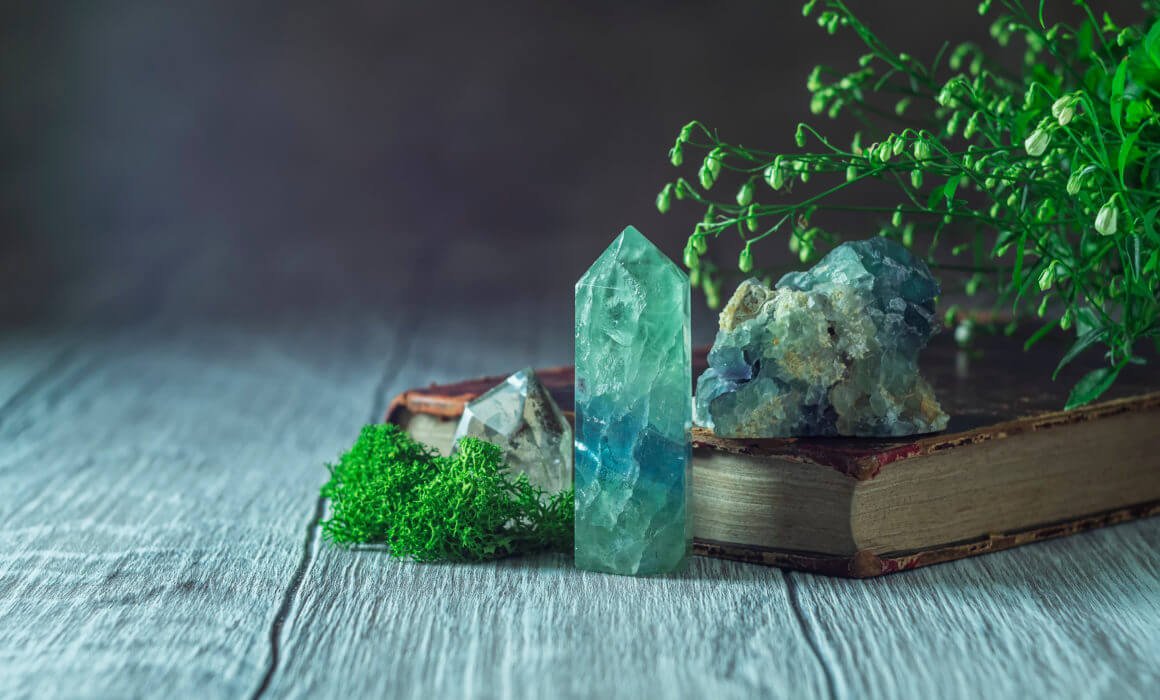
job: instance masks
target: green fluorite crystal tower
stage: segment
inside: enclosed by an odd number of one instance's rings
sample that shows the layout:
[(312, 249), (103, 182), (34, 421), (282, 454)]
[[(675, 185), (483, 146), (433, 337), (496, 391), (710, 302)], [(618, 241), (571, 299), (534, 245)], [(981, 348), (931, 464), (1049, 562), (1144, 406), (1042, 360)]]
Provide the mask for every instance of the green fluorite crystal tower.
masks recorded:
[(689, 509), (691, 397), (690, 294), (688, 277), (636, 229), (629, 226), (602, 254), (576, 285), (576, 413), (574, 474), (575, 484), (575, 564), (580, 568), (618, 574), (643, 575), (670, 572), (682, 566), (691, 546), (692, 528)]

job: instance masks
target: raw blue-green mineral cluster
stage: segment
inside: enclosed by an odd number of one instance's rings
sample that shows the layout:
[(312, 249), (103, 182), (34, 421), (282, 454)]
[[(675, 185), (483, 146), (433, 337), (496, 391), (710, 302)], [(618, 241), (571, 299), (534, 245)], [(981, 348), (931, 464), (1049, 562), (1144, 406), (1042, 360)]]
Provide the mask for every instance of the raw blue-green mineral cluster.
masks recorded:
[(918, 354), (938, 329), (934, 302), (941, 289), (927, 266), (894, 240), (879, 237), (838, 246), (808, 271), (787, 274), (771, 289), (753, 278), (742, 283), (720, 315), (720, 328), (709, 356), (710, 367), (698, 380), (696, 395), (697, 423), (727, 437), (853, 436), (898, 436), (942, 430), (948, 421), (928, 383), (920, 375), (917, 364)]
[(670, 572), (683, 565), (691, 546), (692, 528), (689, 510), (691, 397), (690, 290), (688, 277), (638, 231), (630, 226), (607, 248), (576, 285), (575, 312), (576, 345), (574, 486), (575, 490), (575, 565), (580, 568), (619, 574), (640, 575)]

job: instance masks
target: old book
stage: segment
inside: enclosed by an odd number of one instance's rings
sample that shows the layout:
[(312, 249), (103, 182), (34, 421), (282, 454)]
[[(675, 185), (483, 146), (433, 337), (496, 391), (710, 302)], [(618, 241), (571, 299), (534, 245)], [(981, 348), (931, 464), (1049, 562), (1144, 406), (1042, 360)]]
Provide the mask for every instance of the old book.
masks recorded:
[[(869, 577), (994, 551), (1160, 514), (1160, 378), (1151, 366), (1129, 368), (1101, 402), (1068, 412), (1062, 410), (1070, 386), (1094, 364), (1072, 366), (1054, 383), (1049, 375), (1066, 347), (1050, 340), (1025, 353), (1016, 339), (986, 336), (970, 353), (957, 350), (948, 334), (941, 334), (923, 354), (923, 369), (952, 420), (943, 433), (892, 439), (824, 438), (742, 440), (721, 438), (694, 427), (693, 504), (695, 553), (833, 575)], [(393, 400), (385, 419), (404, 425), (415, 437), (447, 451), (463, 405), (504, 378), (490, 377), (405, 392)], [(538, 374), (565, 412), (573, 408), (572, 367), (539, 370)], [(703, 370), (705, 352), (695, 353), (695, 374)]]

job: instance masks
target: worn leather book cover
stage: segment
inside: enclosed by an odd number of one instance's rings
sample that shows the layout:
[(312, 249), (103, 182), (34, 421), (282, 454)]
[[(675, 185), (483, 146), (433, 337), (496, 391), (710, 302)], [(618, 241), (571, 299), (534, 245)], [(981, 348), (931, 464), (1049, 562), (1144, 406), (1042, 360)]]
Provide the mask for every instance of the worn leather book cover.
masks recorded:
[[(951, 421), (941, 433), (887, 439), (847, 438), (731, 439), (694, 427), (693, 501), (695, 553), (839, 576), (868, 577), (1005, 549), (1160, 513), (1160, 377), (1153, 366), (1130, 367), (1098, 402), (1070, 411), (1062, 410), (1071, 385), (1096, 362), (1076, 362), (1053, 381), (1050, 374), (1066, 348), (1065, 339), (1049, 339), (1024, 352), (1018, 339), (985, 335), (969, 351), (957, 348), (948, 334), (941, 334), (924, 353), (921, 364)], [(409, 390), (393, 399), (385, 419), (408, 426), (416, 435), (446, 449), (464, 405), (505, 378), (493, 376)], [(565, 413), (573, 408), (573, 368), (559, 367), (536, 371)], [(694, 377), (705, 368), (705, 350), (694, 352)]]

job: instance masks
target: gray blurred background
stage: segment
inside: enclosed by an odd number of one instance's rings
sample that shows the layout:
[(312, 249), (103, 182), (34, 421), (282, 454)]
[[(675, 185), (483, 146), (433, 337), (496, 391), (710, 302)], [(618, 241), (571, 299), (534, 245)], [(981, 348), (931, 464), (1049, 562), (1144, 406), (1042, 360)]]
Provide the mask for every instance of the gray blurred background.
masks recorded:
[[(699, 213), (687, 205), (662, 218), (654, 209), (654, 194), (673, 173), (665, 155), (681, 125), (695, 117), (717, 127), (724, 138), (791, 151), (794, 125), (809, 116), (805, 77), (816, 62), (849, 70), (863, 50), (849, 31), (831, 37), (800, 13), (800, 2), (739, 2), (426, 3), (208, 0), (203, 2), (30, 2), (5, 5), (0, 37), (0, 314), (6, 325), (53, 321), (118, 324), (166, 311), (201, 318), (257, 319), (276, 314), (323, 314), (352, 305), (381, 307), (383, 314), (535, 301), (570, 325), (573, 282), (623, 226), (632, 222), (676, 258)], [(944, 41), (990, 40), (974, 1), (851, 2), (891, 45), (928, 60)], [(759, 264), (785, 252), (781, 243), (760, 248)]]

